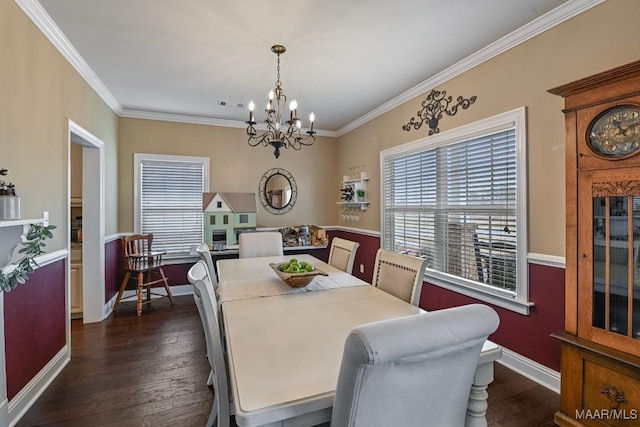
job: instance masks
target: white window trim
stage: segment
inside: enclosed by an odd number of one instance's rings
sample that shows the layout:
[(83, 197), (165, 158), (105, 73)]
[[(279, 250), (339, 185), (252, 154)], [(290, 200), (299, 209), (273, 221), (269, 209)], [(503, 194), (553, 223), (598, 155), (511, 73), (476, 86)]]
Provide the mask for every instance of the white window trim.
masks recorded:
[[(517, 198), (516, 214), (518, 230), (523, 230), (517, 236), (517, 261), (516, 292), (515, 297), (510, 293), (502, 292), (498, 289), (429, 269), (425, 274), (425, 281), (452, 291), (523, 314), (528, 315), (533, 303), (529, 301), (527, 247), (528, 249), (527, 230), (527, 151), (526, 106), (512, 110), (450, 130), (387, 149), (380, 152), (380, 178), (384, 180), (384, 163), (387, 158), (444, 146), (456, 142), (475, 138), (515, 126), (516, 140), (516, 176)], [(380, 184), (380, 196), (381, 240), (386, 234), (385, 225), (384, 182)], [(383, 240), (381, 247), (387, 247)]]
[[(204, 191), (209, 192), (209, 171), (210, 159), (207, 157), (183, 156), (141, 153), (134, 153), (134, 233), (141, 233), (141, 170), (140, 166), (142, 162), (147, 160), (154, 161), (180, 162), (202, 164), (204, 165)], [(176, 257), (169, 255), (164, 259), (174, 259), (178, 260), (187, 259), (191, 262), (192, 258), (181, 256)]]

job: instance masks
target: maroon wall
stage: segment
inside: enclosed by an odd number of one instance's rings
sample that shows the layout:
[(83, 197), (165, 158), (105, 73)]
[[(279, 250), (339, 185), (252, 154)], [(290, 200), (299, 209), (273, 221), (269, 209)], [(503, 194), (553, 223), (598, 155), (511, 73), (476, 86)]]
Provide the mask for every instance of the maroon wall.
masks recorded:
[(124, 275), (123, 266), (122, 247), (120, 239), (116, 239), (106, 243), (105, 246), (105, 304), (109, 302), (114, 295), (116, 295), (119, 290), (121, 281)]
[[(564, 330), (564, 269), (536, 264), (529, 264), (529, 300), (535, 304), (528, 317), (500, 307), (492, 306), (500, 316), (501, 322), (497, 331), (491, 336), (491, 340), (505, 347), (556, 371), (560, 371), (560, 343), (549, 336), (552, 332)], [(336, 236), (361, 243), (354, 264), (354, 275), (371, 283), (376, 252), (380, 245), (379, 238), (360, 234), (355, 232), (335, 231), (330, 233), (331, 237)], [(419, 306), (426, 310), (436, 310), (474, 303), (487, 303), (430, 284), (424, 283)], [(359, 264), (365, 265), (365, 274), (359, 273)]]
[[(356, 252), (356, 257), (354, 261), (353, 275), (361, 279), (370, 283), (372, 282), (374, 265), (377, 251), (380, 247), (380, 241), (379, 237), (360, 234), (358, 233), (346, 231), (333, 231), (330, 235), (331, 237), (336, 236), (345, 239), (361, 243)], [(364, 265), (364, 273), (360, 273), (360, 264)]]
[(184, 263), (182, 264), (175, 264), (167, 265), (163, 266), (163, 269), (170, 285), (180, 285), (189, 284), (187, 277), (187, 273), (189, 269), (193, 266), (193, 263)]
[[(529, 317), (492, 305), (500, 317), (500, 325), (497, 331), (491, 336), (491, 340), (517, 353), (559, 372), (560, 370), (560, 341), (549, 336), (552, 332), (564, 330), (564, 269), (533, 264), (529, 264), (529, 300), (536, 305), (531, 308)], [(472, 298), (432, 285), (425, 282), (421, 296), (420, 306), (426, 310), (434, 310), (480, 302)]]
[(9, 401), (17, 395), (66, 344), (65, 260), (60, 260), (40, 268), (30, 275), (27, 282), (4, 295), (4, 315), (7, 393)]

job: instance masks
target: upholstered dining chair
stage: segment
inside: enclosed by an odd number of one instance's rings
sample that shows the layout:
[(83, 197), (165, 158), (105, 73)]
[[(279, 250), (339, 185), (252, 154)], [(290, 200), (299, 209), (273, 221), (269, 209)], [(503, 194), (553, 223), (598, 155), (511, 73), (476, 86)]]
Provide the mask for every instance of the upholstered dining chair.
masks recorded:
[(241, 233), (239, 236), (239, 258), (265, 257), (270, 256), (283, 256), (283, 250), (282, 235), (278, 232), (250, 232), (248, 233)]
[[(122, 238), (121, 241), (123, 249), (124, 267), (125, 275), (121, 283), (117, 298), (112, 311), (117, 311), (117, 309), (130, 279), (134, 279), (137, 281), (136, 290), (136, 315), (141, 317), (143, 305), (151, 303), (151, 295), (163, 297), (168, 297), (173, 305), (173, 299), (166, 275), (164, 273), (162, 266), (162, 257), (165, 252), (152, 250), (153, 234), (134, 234)], [(166, 295), (151, 291), (152, 286), (162, 283), (165, 289)], [(146, 298), (143, 302), (143, 292), (146, 288)]]
[(200, 259), (190, 270), (188, 274), (189, 281), (194, 280), (194, 299), (200, 315), (205, 337), (208, 358), (211, 369), (210, 379), (214, 388), (214, 400), (209, 418), (207, 422), (207, 426), (229, 427), (231, 411), (226, 364), (223, 348), (221, 331), (217, 314), (217, 303), (215, 293), (206, 273), (206, 264)]
[(359, 246), (359, 243), (336, 237), (334, 237), (332, 241), (328, 262), (329, 265), (351, 274), (353, 269), (356, 252)]
[(428, 260), (407, 255), (399, 254), (380, 248), (377, 252), (374, 268), (372, 285), (380, 289), (416, 306), (418, 306), (422, 288), (423, 278), (428, 262)]
[(203, 243), (199, 245), (196, 249), (200, 259), (204, 261), (207, 267), (209, 273), (209, 277), (211, 281), (214, 290), (217, 294), (218, 279), (217, 278), (217, 271), (214, 265), (210, 250), (208, 245)]
[(493, 309), (484, 305), (475, 304), (366, 324), (352, 330), (346, 340), (338, 378), (332, 415), (331, 425), (335, 427), (437, 426), (464, 426), (471, 387), (483, 343), (498, 327), (499, 317)]

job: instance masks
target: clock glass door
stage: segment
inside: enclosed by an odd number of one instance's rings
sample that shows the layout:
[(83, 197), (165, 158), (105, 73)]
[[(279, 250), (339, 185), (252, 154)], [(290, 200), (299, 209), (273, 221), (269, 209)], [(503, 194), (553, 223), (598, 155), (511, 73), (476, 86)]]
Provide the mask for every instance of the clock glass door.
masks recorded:
[(640, 337), (640, 266), (638, 258), (640, 245), (640, 195), (630, 195), (626, 196), (593, 196), (593, 326), (617, 334), (636, 339)]
[(578, 280), (584, 287), (578, 295), (578, 305), (581, 310), (578, 317), (578, 336), (605, 346), (621, 348), (633, 354), (640, 353), (640, 181), (632, 168), (580, 172), (578, 178), (579, 233), (578, 240), (579, 255)]

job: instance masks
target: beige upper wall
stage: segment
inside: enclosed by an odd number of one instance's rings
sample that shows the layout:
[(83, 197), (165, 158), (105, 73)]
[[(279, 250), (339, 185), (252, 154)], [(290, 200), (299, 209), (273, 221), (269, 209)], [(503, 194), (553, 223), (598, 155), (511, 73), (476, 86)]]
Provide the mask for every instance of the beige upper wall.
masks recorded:
[[(0, 0), (0, 93), (4, 94), (0, 114), (0, 148), (3, 154), (0, 166), (9, 168), (21, 199), (23, 218), (38, 217), (45, 209), (59, 228), (48, 250), (65, 247), (69, 229), (66, 222), (68, 192), (67, 120), (71, 119), (105, 142), (106, 188), (106, 234), (132, 230), (133, 152), (211, 156), (211, 191), (256, 191), (261, 174), (273, 167), (283, 167), (291, 172), (297, 181), (300, 193), (296, 207), (287, 215), (277, 216), (260, 209), (257, 223), (267, 226), (292, 225), (305, 222), (326, 225), (342, 221), (335, 203), (339, 199), (340, 178), (350, 167), (362, 164), (370, 176), (369, 190), (370, 209), (360, 214), (360, 222), (345, 224), (373, 230), (380, 230), (379, 179), (379, 151), (423, 137), (425, 130), (406, 132), (400, 129), (420, 107), (423, 95), (341, 137), (338, 145), (333, 138), (319, 138), (315, 145), (297, 152), (287, 150), (277, 161), (269, 148), (248, 148), (244, 130), (118, 118), (66, 61), (12, 0)], [(468, 109), (440, 121), (442, 131), (521, 106), (528, 107), (529, 205), (529, 251), (564, 256), (564, 130), (561, 99), (547, 93), (547, 89), (638, 59), (637, 42), (640, 38), (640, 29), (634, 18), (640, 15), (640, 2), (633, 0), (609, 0), (440, 86), (453, 96), (478, 96), (478, 101)], [(118, 153), (118, 137), (122, 152)]]
[[(477, 101), (467, 110), (461, 110), (453, 117), (445, 116), (440, 123), (441, 132), (522, 106), (527, 106), (528, 134), (528, 162), (529, 252), (565, 256), (565, 135), (562, 99), (547, 92), (550, 88), (639, 59), (640, 25), (636, 22), (640, 12), (640, 0), (609, 0), (437, 87), (455, 98), (460, 95), (466, 97), (477, 95)], [(401, 128), (420, 109), (424, 94), (339, 138), (338, 151), (339, 167), (342, 174), (353, 164), (364, 164), (371, 177), (369, 194), (372, 207), (362, 215), (357, 227), (380, 230), (380, 164), (379, 151), (427, 136), (425, 127), (405, 133)]]
[(337, 142), (335, 138), (317, 137), (315, 144), (297, 151), (291, 149), (283, 150), (279, 159), (275, 159), (272, 147), (250, 147), (247, 142), (246, 131), (242, 129), (138, 119), (121, 118), (120, 122), (119, 143), (119, 223), (121, 232), (133, 232), (133, 187), (134, 153), (178, 155), (205, 157), (210, 158), (210, 192), (258, 192), (258, 186), (263, 173), (272, 168), (284, 168), (294, 176), (298, 190), (298, 197), (294, 209), (283, 215), (273, 215), (258, 204), (257, 225), (267, 227), (276, 227), (306, 224), (326, 225), (335, 223), (339, 190), (336, 183), (337, 169)]
[[(46, 245), (49, 252), (67, 247), (69, 232), (67, 221), (68, 202), (68, 157), (67, 124), (69, 118), (103, 141), (105, 148), (106, 182), (117, 181), (117, 136), (118, 118), (69, 64), (13, 0), (0, 0), (0, 92), (2, 96), (0, 107), (0, 166), (11, 170), (10, 180), (16, 184), (17, 193), (21, 199), (21, 217), (25, 219), (41, 217), (44, 210), (50, 212), (50, 221), (58, 227), (54, 234), (54, 239)], [(107, 185), (105, 189), (106, 199), (106, 214), (105, 233), (110, 234), (117, 232), (117, 187)]]

